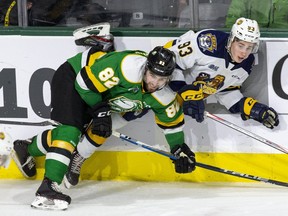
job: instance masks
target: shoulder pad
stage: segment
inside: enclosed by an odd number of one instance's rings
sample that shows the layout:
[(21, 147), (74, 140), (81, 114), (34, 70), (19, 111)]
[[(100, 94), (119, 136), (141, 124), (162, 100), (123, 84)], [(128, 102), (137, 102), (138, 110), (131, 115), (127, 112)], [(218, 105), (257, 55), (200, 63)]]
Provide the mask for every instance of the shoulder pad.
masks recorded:
[(210, 29), (206, 30), (203, 30), (197, 33), (198, 34), (197, 39), (198, 46), (201, 51), (206, 54), (216, 53), (220, 51), (226, 47), (227, 40), (229, 36), (229, 34), (221, 31)]
[(164, 106), (166, 106), (170, 103), (174, 101), (176, 96), (176, 92), (173, 91), (167, 86), (162, 89), (153, 93), (152, 94), (152, 95), (158, 102)]
[(142, 82), (143, 74), (147, 58), (145, 56), (139, 55), (135, 53), (136, 54), (129, 54), (123, 58), (122, 62), (121, 63), (121, 71), (126, 80), (132, 83), (138, 83)]

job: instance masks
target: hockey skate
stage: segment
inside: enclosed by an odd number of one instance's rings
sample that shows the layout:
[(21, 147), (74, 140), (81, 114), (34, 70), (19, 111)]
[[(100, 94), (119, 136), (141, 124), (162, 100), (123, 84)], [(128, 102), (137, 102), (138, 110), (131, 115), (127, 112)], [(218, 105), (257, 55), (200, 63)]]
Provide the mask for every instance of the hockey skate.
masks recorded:
[(31, 144), (31, 140), (17, 140), (12, 144), (14, 145), (11, 155), (15, 162), (17, 166), (22, 173), (26, 178), (32, 178), (36, 176), (36, 165), (35, 158), (30, 155), (28, 151), (28, 145)]
[(107, 52), (114, 51), (115, 51), (114, 42), (114, 37), (110, 32), (110, 24), (105, 22), (106, 23), (100, 23), (80, 28), (76, 29), (73, 33), (73, 35), (75, 39), (75, 44), (81, 46), (85, 46), (97, 48), (101, 51)]
[(80, 175), (80, 171), (83, 164), (86, 159), (81, 156), (76, 149), (72, 154), (68, 170), (64, 177), (64, 186), (67, 188), (69, 188), (78, 184)]
[(71, 202), (71, 200), (70, 196), (66, 195), (61, 192), (60, 187), (57, 183), (52, 181), (46, 177), (45, 177), (37, 191), (35, 200), (31, 203), (31, 207), (34, 208), (48, 210), (66, 210)]

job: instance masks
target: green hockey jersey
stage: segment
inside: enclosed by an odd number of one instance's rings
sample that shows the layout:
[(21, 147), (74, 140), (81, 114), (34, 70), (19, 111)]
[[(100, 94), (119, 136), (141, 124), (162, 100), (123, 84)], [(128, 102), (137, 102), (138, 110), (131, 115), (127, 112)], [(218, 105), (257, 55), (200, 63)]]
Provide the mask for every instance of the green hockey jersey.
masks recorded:
[(162, 89), (153, 93), (145, 92), (143, 88), (143, 79), (147, 58), (147, 54), (142, 51), (127, 51), (106, 53), (100, 52), (92, 52), (88, 50), (75, 56), (68, 60), (77, 74), (75, 85), (76, 89), (82, 98), (88, 105), (92, 107), (101, 101), (105, 101), (109, 102), (112, 111), (119, 113), (141, 110), (145, 108), (151, 109), (155, 114), (155, 120), (158, 126), (163, 129), (170, 147), (172, 147), (177, 144), (182, 144), (184, 141), (183, 127), (184, 123), (184, 114), (177, 100), (176, 95), (168, 86)]

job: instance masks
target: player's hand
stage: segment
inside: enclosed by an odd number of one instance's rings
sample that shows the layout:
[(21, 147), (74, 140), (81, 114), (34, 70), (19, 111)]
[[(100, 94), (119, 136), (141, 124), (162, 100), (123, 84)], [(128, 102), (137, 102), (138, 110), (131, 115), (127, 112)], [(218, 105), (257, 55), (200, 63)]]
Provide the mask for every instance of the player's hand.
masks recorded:
[(204, 113), (205, 109), (204, 100), (194, 101), (190, 100), (192, 101), (184, 101), (183, 104), (183, 111), (185, 115), (189, 115), (190, 116), (198, 122), (201, 123), (203, 120), (204, 122)]
[(202, 122), (204, 119), (204, 115), (205, 107), (203, 99), (204, 99), (204, 96), (202, 88), (202, 82), (194, 82), (193, 84), (187, 85), (182, 88), (178, 93), (181, 97), (183, 100), (183, 111), (185, 115), (189, 115), (190, 116), (198, 122)]
[(265, 118), (263, 120), (262, 124), (268, 128), (273, 129), (274, 127), (279, 125), (279, 121), (278, 114), (273, 108), (269, 107), (266, 111)]
[(111, 113), (111, 109), (108, 103), (106, 102), (101, 102), (93, 107), (92, 110), (93, 108), (92, 114), (93, 120), (91, 128), (91, 132), (96, 135), (106, 138), (108, 138), (112, 133), (112, 124)]
[(255, 120), (261, 123), (268, 128), (272, 129), (277, 126), (279, 125), (279, 121), (278, 114), (273, 108), (269, 107), (266, 105), (258, 102), (252, 98), (245, 98), (244, 105), (244, 109), (249, 110), (250, 110), (250, 113), (244, 112), (244, 110), (241, 114), (242, 119), (245, 120), (250, 119), (250, 118)]
[(176, 145), (171, 151), (171, 153), (180, 158), (177, 158), (179, 159), (173, 161), (175, 168), (175, 172), (180, 173), (190, 173), (195, 170), (196, 162), (195, 155), (185, 143), (181, 144), (183, 145)]
[(130, 121), (134, 120), (138, 118), (140, 118), (147, 114), (150, 109), (146, 108), (144, 108), (144, 109), (136, 111), (132, 111), (124, 113), (122, 116), (126, 121)]

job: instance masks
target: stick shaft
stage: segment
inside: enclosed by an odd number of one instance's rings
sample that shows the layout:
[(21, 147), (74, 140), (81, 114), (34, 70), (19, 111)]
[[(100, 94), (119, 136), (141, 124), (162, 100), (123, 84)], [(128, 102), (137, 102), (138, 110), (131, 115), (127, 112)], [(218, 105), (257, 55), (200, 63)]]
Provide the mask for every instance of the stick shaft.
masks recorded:
[(288, 149), (284, 148), (284, 147), (277, 144), (262, 137), (256, 134), (242, 128), (224, 119), (214, 115), (206, 111), (205, 114), (207, 117), (216, 121), (233, 129), (254, 139), (259, 141), (267, 145), (284, 153), (288, 154)]
[(288, 187), (288, 183), (275, 180), (268, 179), (252, 175), (241, 173), (240, 173), (233, 171), (209, 165), (197, 162), (197, 165), (195, 166), (198, 166), (202, 168), (217, 172), (225, 174), (234, 176), (251, 180), (256, 181), (273, 184), (277, 185), (282, 186)]
[(162, 155), (170, 158), (171, 159), (176, 160), (177, 158), (176, 156), (169, 152), (167, 152), (163, 150), (158, 149), (148, 145), (140, 141), (134, 139), (128, 136), (115, 131), (112, 132), (112, 133), (114, 136), (131, 143), (135, 145), (139, 146), (143, 148), (151, 151)]
[[(288, 187), (288, 183), (270, 179), (268, 179), (260, 177), (242, 173), (240, 173), (233, 171), (213, 166), (205, 164), (198, 162), (196, 162), (196, 166), (212, 171), (234, 176), (260, 182), (268, 183), (280, 186)], [(114, 130), (112, 134), (114, 135), (114, 136), (133, 144), (139, 146), (143, 148), (162, 155), (168, 157), (173, 160), (175, 160), (179, 158), (169, 152), (155, 148), (142, 142), (132, 138), (128, 136), (115, 131)]]
[(52, 120), (48, 120), (40, 122), (26, 122), (16, 121), (12, 121), (0, 120), (0, 124), (8, 124), (15, 125), (32, 126), (56, 126), (60, 124), (58, 123), (57, 122)]

